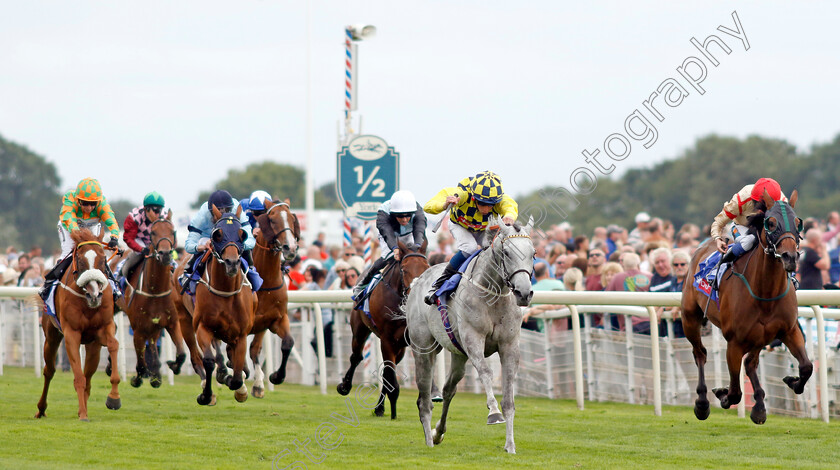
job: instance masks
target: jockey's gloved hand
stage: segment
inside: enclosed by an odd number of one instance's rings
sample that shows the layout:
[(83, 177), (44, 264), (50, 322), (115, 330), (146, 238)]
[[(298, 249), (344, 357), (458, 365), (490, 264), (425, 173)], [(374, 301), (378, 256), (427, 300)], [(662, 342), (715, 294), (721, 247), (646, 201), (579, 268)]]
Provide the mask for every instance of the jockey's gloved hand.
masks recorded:
[(113, 237), (111, 237), (108, 243), (108, 248), (113, 249), (117, 248), (118, 244), (118, 242), (117, 238)]

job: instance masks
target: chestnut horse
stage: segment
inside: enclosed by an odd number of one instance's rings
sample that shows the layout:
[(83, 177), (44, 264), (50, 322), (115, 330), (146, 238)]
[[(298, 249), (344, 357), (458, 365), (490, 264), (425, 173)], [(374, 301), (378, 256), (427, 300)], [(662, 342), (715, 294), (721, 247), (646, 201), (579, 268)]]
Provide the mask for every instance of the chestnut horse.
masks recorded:
[[(106, 345), (112, 364), (117, 364), (118, 343), (115, 334), (113, 294), (105, 273), (106, 259), (102, 241), (105, 231), (100, 231), (99, 237), (95, 236), (87, 229), (72, 231), (71, 237), (75, 243), (72, 268), (67, 270), (56, 287), (54, 296), (58, 325), (54, 325), (52, 317), (45, 314), (41, 316), (41, 324), (45, 334), (44, 357), (44, 386), (35, 418), (46, 417), (48, 388), (55, 372), (56, 354), (63, 335), (65, 342), (67, 356), (74, 375), (74, 385), (79, 401), (78, 415), (80, 420), (88, 421), (87, 404), (91, 389), (91, 379), (99, 365), (101, 346)], [(121, 378), (115, 365), (110, 372), (111, 391), (106, 400), (106, 408), (116, 410), (122, 407), (118, 387)], [(86, 348), (84, 371), (81, 364), (80, 347), (83, 343)]]
[[(739, 382), (741, 362), (745, 354), (744, 366), (754, 390), (754, 404), (750, 416), (753, 423), (762, 424), (766, 421), (765, 396), (756, 371), (761, 350), (774, 339), (781, 339), (799, 363), (799, 377), (785, 376), (784, 381), (796, 394), (801, 394), (812, 372), (812, 363), (807, 357), (803, 335), (798, 326), (798, 306), (796, 293), (788, 274), (796, 271), (801, 224), (793, 210), (799, 195), (794, 191), (789, 202), (773, 201), (765, 190), (763, 200), (767, 211), (749, 218), (750, 232), (756, 234), (760, 246), (736, 260), (720, 282), (718, 305), (699, 293), (689, 281), (685, 283), (682, 299), (682, 321), (687, 339), (691, 342), (699, 376), (694, 412), (698, 419), (705, 420), (710, 412), (704, 373), (706, 351), (701, 340), (700, 330), (707, 318), (720, 328), (727, 343), (727, 362), (730, 375), (730, 387), (712, 390), (725, 410), (741, 401), (742, 395)], [(692, 258), (688, 279), (697, 272), (698, 264), (716, 250), (715, 244), (710, 240), (700, 247)]]
[[(149, 252), (126, 281), (125, 296), (118, 301), (117, 306), (128, 315), (133, 332), (133, 337), (137, 360), (136, 370), (138, 374), (130, 379), (130, 383), (134, 388), (142, 385), (143, 377), (149, 377), (151, 386), (157, 389), (162, 384), (157, 340), (162, 329), (166, 328), (177, 350), (176, 360), (166, 363), (175, 374), (179, 374), (186, 357), (183, 344), (183, 340), (178, 321), (178, 315), (170, 295), (172, 274), (171, 262), (173, 250), (175, 246), (175, 228), (171, 221), (171, 210), (166, 219), (159, 219), (151, 224)], [(146, 349), (148, 343), (151, 364), (146, 363)]]
[(337, 386), (338, 394), (347, 395), (351, 389), (355, 370), (363, 358), (363, 347), (371, 332), (380, 338), (383, 363), (382, 379), (383, 383), (378, 402), (374, 410), (375, 414), (380, 417), (384, 415), (384, 401), (387, 394), (391, 409), (391, 418), (396, 420), (396, 404), (399, 394), (399, 386), (396, 375), (395, 367), (402, 359), (408, 344), (406, 332), (406, 319), (400, 308), (409, 291), (412, 282), (430, 267), (426, 257), (427, 240), (415, 251), (407, 248), (402, 242), (397, 242), (401, 255), (399, 262), (393, 262), (384, 269), (381, 279), (370, 294), (370, 317), (363, 313), (360, 305), (354, 305), (350, 320), (353, 335), (350, 365), (342, 381)]
[(262, 398), (264, 394), (264, 375), (259, 357), (265, 332), (269, 330), (278, 335), (282, 340), (281, 350), (282, 358), (279, 368), (269, 376), (270, 383), (280, 385), (285, 379), (287, 362), (294, 344), (294, 339), (291, 333), (288, 314), (288, 287), (285, 282), (282, 267), (284, 260), (292, 260), (296, 255), (300, 231), (298, 220), (285, 202), (275, 203), (265, 198), (264, 204), (267, 212), (256, 217), (260, 228), (254, 230), (256, 245), (252, 252), (255, 268), (263, 279), (263, 285), (257, 293), (258, 301), (253, 327), (250, 333), (254, 335), (249, 351), (255, 370), (252, 394), (255, 398)]
[(193, 327), (204, 367), (205, 377), (202, 393), (196, 399), (201, 406), (213, 403), (212, 382), (209, 378), (215, 368), (217, 354), (214, 353), (214, 341), (218, 340), (227, 343), (234, 372), (227, 382), (228, 389), (235, 391), (235, 399), (243, 403), (247, 398), (247, 389), (244, 385), (244, 373), (247, 344), (247, 337), (253, 327), (257, 298), (246, 278), (240, 259), (247, 234), (241, 227), (239, 218), (242, 210), (239, 206), (235, 215), (230, 213), (222, 214), (214, 205), (211, 209), (216, 224), (211, 236), (211, 248), (205, 256), (213, 256), (207, 263), (203, 277), (196, 288)]

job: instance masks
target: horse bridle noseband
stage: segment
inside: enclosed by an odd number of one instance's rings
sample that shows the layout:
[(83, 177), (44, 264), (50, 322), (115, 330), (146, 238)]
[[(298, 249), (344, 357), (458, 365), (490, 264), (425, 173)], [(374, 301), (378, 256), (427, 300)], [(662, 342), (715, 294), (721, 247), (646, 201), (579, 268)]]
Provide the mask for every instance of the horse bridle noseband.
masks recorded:
[[(274, 239), (274, 245), (270, 250), (277, 252), (281, 251), (280, 247), (277, 246), (278, 239), (283, 232), (288, 231), (292, 233), (292, 235), (297, 243), (300, 239), (295, 235), (293, 229), (288, 227), (283, 227), (276, 235)], [(283, 206), (289, 208), (289, 212), (291, 215), (290, 206), (284, 202), (280, 202), (271, 207), (267, 212), (266, 210), (266, 215), (270, 215), (271, 212), (276, 208)]]
[(400, 295), (404, 298), (407, 296), (410, 290), (410, 286), (405, 286), (402, 281), (404, 274), (402, 263), (405, 259), (413, 257), (420, 257), (428, 262), (426, 255), (418, 252), (407, 252), (409, 253), (402, 254), (399, 261), (400, 275), (401, 290)]
[(782, 256), (776, 251), (779, 244), (784, 240), (789, 238), (795, 241), (797, 253), (799, 250), (800, 243), (801, 220), (791, 229), (786, 208), (786, 203), (779, 201), (780, 205), (785, 228), (780, 237), (774, 240), (775, 237), (773, 235), (782, 230), (782, 225), (777, 221), (777, 229), (771, 232), (767, 228), (767, 214), (763, 222), (765, 235), (767, 243), (766, 247), (762, 244), (760, 236), (757, 238), (766, 255), (773, 255), (777, 260)]

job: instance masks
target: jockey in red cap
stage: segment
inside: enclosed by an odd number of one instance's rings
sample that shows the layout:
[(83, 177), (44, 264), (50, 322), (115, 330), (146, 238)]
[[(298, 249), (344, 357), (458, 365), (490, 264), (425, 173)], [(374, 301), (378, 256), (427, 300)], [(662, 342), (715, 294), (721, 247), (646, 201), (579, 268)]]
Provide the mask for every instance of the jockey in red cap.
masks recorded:
[[(711, 226), (711, 235), (715, 240), (718, 251), (724, 254), (720, 263), (732, 262), (740, 256), (754, 247), (756, 240), (755, 235), (747, 234), (747, 217), (754, 215), (766, 209), (763, 200), (763, 195), (765, 190), (774, 201), (787, 200), (780, 187), (779, 183), (770, 178), (761, 178), (754, 184), (746, 185), (725, 204), (720, 212), (715, 218)], [(736, 241), (727, 251), (727, 244), (723, 235), (726, 231), (727, 225), (731, 225), (730, 230), (732, 239)]]

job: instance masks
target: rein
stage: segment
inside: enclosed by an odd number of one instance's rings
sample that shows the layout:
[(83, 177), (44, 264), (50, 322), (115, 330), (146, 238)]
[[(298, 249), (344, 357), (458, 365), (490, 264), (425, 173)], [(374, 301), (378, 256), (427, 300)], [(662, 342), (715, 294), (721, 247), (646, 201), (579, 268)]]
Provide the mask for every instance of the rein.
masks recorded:
[[(281, 259), (281, 269), (280, 284), (277, 286), (268, 288), (264, 287), (264, 286), (260, 288), (258, 292), (266, 292), (278, 290), (282, 288), (286, 285), (285, 280), (285, 275), (283, 272), (283, 266), (284, 260)], [(280, 249), (275, 246), (274, 248), (269, 248), (260, 244), (259, 242), (256, 242), (256, 236), (255, 239), (255, 245), (260, 248), (265, 250), (272, 254), (279, 254), (282, 256)]]
[(247, 281), (247, 277), (240, 273), (241, 278), (241, 282), (238, 289), (234, 291), (222, 291), (215, 288), (210, 285), (209, 272), (209, 266), (205, 271), (204, 276), (199, 278), (198, 282), (205, 285), (210, 292), (218, 296), (227, 298), (235, 295), (239, 293), (247, 282), (250, 287), (252, 285)]
[(131, 295), (126, 306), (127, 308), (132, 304), (135, 294), (139, 294), (146, 297), (153, 298), (158, 298), (168, 296), (171, 292), (171, 288), (161, 293), (152, 293), (144, 291), (142, 289), (144, 282), (145, 271), (146, 265), (146, 261), (144, 258), (142, 267), (140, 270), (140, 277), (138, 281), (138, 287), (136, 288), (130, 284), (126, 278), (126, 286), (132, 290)]

